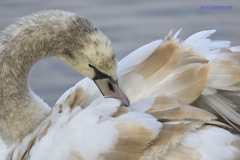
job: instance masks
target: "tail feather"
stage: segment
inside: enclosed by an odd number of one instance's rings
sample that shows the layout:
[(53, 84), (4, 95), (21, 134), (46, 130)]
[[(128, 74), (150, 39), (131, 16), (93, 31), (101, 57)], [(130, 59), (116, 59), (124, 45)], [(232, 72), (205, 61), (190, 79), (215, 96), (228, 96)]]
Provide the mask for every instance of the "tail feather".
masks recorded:
[(240, 120), (239, 122), (240, 117), (240, 114), (235, 111), (232, 107), (228, 107), (232, 104), (227, 101), (224, 101), (224, 99), (221, 99), (221, 97), (222, 96), (214, 94), (216, 95), (214, 95), (202, 97), (205, 101), (211, 105), (211, 107), (212, 107), (219, 113), (223, 115), (221, 116), (228, 117), (228, 119), (237, 124), (240, 125)]
[(234, 92), (230, 90), (230, 91), (219, 90), (218, 93), (220, 95), (230, 102), (231, 103), (233, 104), (229, 106), (231, 107), (236, 111), (239, 113), (240, 111), (240, 97), (239, 99), (240, 95), (240, 91), (234, 91)]

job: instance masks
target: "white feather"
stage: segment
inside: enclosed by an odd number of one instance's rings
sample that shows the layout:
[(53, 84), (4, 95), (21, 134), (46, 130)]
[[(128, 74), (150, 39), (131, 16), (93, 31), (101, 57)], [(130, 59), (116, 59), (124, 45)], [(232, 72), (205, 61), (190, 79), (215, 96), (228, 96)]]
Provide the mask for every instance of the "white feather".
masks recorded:
[(154, 131), (156, 137), (160, 131), (160, 130), (162, 126), (163, 125), (159, 122), (158, 122), (156, 118), (151, 115), (143, 113), (137, 112), (130, 112), (128, 113), (127, 113), (118, 117), (117, 120), (118, 121), (123, 122), (123, 121), (127, 122), (128, 121), (132, 121), (132, 120), (137, 122), (146, 128), (150, 129), (150, 130)]
[(1, 137), (0, 138), (0, 153), (4, 152), (7, 148), (6, 144), (4, 143)]
[(156, 40), (137, 49), (127, 56), (121, 60), (118, 64), (119, 67), (118, 68), (117, 75), (120, 77), (130, 72), (136, 68), (136, 66), (140, 64), (151, 55), (156, 48), (162, 43), (162, 40)]
[(234, 159), (237, 152), (239, 152), (235, 147), (231, 146), (231, 144), (234, 140), (239, 139), (239, 137), (235, 136), (229, 132), (223, 129), (215, 127), (207, 127), (205, 128), (191, 133), (185, 136), (182, 142), (181, 143), (185, 146), (192, 147), (197, 150), (201, 153), (201, 160), (214, 160), (218, 159), (219, 160), (230, 159)]
[(132, 111), (141, 112), (145, 112), (152, 107), (152, 105), (155, 100), (155, 98), (148, 98), (150, 99), (146, 99), (130, 106), (130, 108)]
[(183, 28), (180, 29), (175, 33), (173, 37), (176, 38), (177, 38), (180, 33), (182, 29)]
[(228, 48), (233, 52), (240, 52), (240, 46), (235, 46), (233, 47)]

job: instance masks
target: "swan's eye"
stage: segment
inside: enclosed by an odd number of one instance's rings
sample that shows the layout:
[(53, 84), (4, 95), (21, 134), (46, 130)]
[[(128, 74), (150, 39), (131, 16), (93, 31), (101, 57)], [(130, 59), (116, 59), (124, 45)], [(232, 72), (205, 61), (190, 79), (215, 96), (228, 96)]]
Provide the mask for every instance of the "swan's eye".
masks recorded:
[(108, 82), (108, 86), (109, 90), (112, 90), (110, 91), (114, 92), (114, 88), (112, 84)]
[(89, 67), (94, 69), (94, 67), (90, 64), (89, 63)]
[(74, 55), (72, 53), (69, 49), (65, 48), (64, 51), (65, 56), (66, 55), (72, 59), (74, 59)]

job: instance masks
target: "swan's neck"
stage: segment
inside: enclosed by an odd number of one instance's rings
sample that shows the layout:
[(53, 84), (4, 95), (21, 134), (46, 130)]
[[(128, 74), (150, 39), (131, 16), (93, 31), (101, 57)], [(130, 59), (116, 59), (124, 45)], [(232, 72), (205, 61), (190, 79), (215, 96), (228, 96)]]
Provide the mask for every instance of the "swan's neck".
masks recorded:
[(65, 47), (58, 41), (61, 36), (65, 36), (64, 33), (60, 33), (60, 31), (64, 31), (66, 27), (64, 19), (67, 15), (63, 17), (61, 11), (57, 15), (49, 14), (53, 18), (45, 19), (49, 15), (40, 14), (37, 16), (23, 17), (20, 21), (6, 29), (0, 43), (0, 136), (9, 144), (21, 141), (27, 134), (32, 132), (47, 115), (50, 109), (51, 108), (30, 90), (28, 83), (28, 76), (32, 66), (40, 59), (62, 53), (59, 49)]
[(29, 87), (28, 82), (28, 76), (31, 68), (37, 60), (48, 55), (40, 54), (34, 54), (34, 52), (37, 53), (37, 51), (28, 52), (28, 51), (22, 53), (21, 48), (7, 47), (3, 46), (0, 58), (0, 133), (3, 139), (9, 144), (19, 141), (29, 133), (33, 131), (37, 126), (47, 115), (50, 109), (47, 104), (42, 101), (38, 96), (33, 93)]

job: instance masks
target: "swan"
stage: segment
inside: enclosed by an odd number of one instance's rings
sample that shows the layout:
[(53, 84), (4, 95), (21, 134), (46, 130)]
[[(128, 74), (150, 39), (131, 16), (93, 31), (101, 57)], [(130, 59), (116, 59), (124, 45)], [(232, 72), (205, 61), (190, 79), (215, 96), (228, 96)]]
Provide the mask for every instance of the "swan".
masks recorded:
[[(224, 41), (213, 41), (207, 38), (216, 31), (213, 30), (195, 33), (186, 40), (182, 42), (177, 39), (178, 31), (173, 37), (171, 33), (163, 40), (158, 40), (148, 44), (138, 49), (130, 54), (118, 63), (117, 73), (120, 87), (129, 99), (131, 106), (125, 107), (118, 99), (108, 98), (103, 98), (97, 87), (91, 79), (86, 78), (78, 83), (63, 94), (48, 115), (34, 131), (23, 138), (21, 142), (11, 145), (7, 151), (0, 155), (0, 158), (5, 159), (83, 159), (137, 159), (145, 160), (150, 159), (192, 159), (201, 159), (205, 160), (218, 159), (239, 159), (240, 155), (240, 138), (238, 134), (231, 133), (231, 126), (224, 122), (218, 121), (216, 114), (220, 114), (217, 110), (211, 111), (211, 105), (207, 105), (207, 109), (203, 108), (202, 103), (196, 103), (194, 107), (196, 101), (201, 101), (200, 97), (209, 96), (209, 90), (216, 90), (215, 94), (224, 90), (212, 85), (211, 77), (219, 74), (226, 76), (238, 76), (237, 72), (229, 70), (223, 70), (226, 72), (216, 72), (213, 67), (215, 60), (227, 67), (239, 68), (238, 59), (240, 50), (239, 47), (230, 47), (228, 42)], [(229, 95), (238, 90), (232, 90), (233, 86), (237, 85), (238, 81), (237, 77), (233, 84), (227, 84), (225, 88), (229, 94), (222, 94), (223, 100), (229, 102), (225, 105), (219, 105), (222, 109), (230, 107), (233, 114), (238, 116), (238, 108), (228, 104), (233, 104), (238, 102)], [(220, 115), (231, 121), (229, 114), (222, 114)], [(215, 55), (219, 55), (211, 60), (206, 54)], [(233, 64), (228, 65), (231, 58), (234, 58)]]
[(31, 90), (28, 84), (28, 75), (31, 68), (39, 59), (51, 56), (57, 56), (82, 74), (94, 80), (104, 95), (122, 99), (123, 105), (129, 105), (127, 98), (117, 85), (116, 66), (116, 58), (110, 40), (97, 28), (89, 21), (72, 13), (59, 10), (52, 10), (48, 11), (42, 11), (19, 19), (15, 24), (11, 25), (5, 29), (1, 38), (0, 51), (0, 124), (0, 134), (4, 141), (9, 145), (13, 143), (21, 141), (28, 133), (32, 132), (49, 113), (50, 107)]

